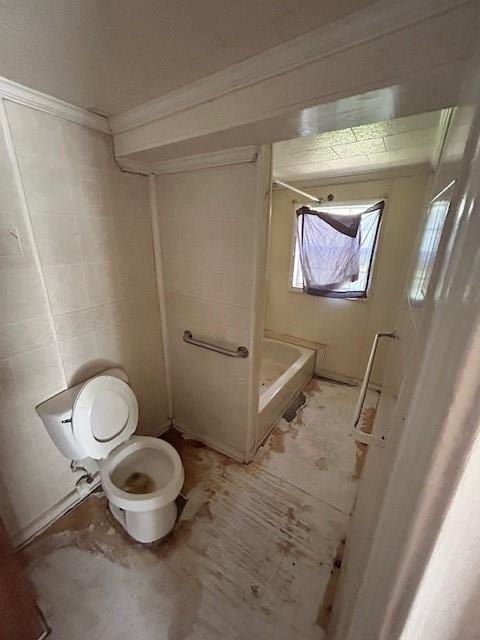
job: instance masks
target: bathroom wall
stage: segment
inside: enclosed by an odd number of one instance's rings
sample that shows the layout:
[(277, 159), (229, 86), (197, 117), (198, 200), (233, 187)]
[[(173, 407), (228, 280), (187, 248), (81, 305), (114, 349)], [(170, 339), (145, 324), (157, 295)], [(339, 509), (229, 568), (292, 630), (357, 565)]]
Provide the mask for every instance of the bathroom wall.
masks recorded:
[[(295, 206), (291, 191), (275, 191), (273, 196), (267, 293), (266, 328), (273, 331), (327, 344), (325, 359), (321, 366), (324, 371), (346, 378), (362, 378), (374, 334), (379, 331), (393, 330), (411, 254), (422, 215), (429, 175), (414, 175), (404, 177), (308, 187), (309, 192), (322, 197), (333, 192), (336, 201), (387, 199), (370, 291), (367, 300), (346, 300), (315, 297), (292, 291), (290, 287), (290, 264)], [(383, 378), (388, 346), (382, 345), (377, 354), (372, 381), (380, 383)]]
[(139, 432), (154, 435), (164, 426), (167, 416), (160, 320), (154, 266), (147, 178), (123, 173), (114, 164), (110, 136), (6, 100), (1, 105), (2, 124), (0, 152), (0, 512), (16, 543), (33, 531), (74, 488), (76, 477), (69, 470), (69, 462), (56, 451), (34, 410), (35, 405), (72, 384), (115, 364), (125, 367), (140, 404)]
[[(172, 382), (174, 393), (175, 424), (209, 444), (239, 459), (245, 459), (253, 438), (258, 409), (258, 374), (255, 355), (256, 345), (261, 333), (258, 328), (263, 322), (262, 305), (257, 303), (264, 297), (264, 257), (266, 253), (267, 197), (270, 187), (270, 148), (264, 148), (256, 162), (187, 171), (158, 177), (157, 183), (160, 235), (162, 246)], [(246, 345), (250, 352), (248, 359), (232, 358), (184, 343), (182, 339), (185, 330), (190, 330), (195, 338), (226, 346)]]

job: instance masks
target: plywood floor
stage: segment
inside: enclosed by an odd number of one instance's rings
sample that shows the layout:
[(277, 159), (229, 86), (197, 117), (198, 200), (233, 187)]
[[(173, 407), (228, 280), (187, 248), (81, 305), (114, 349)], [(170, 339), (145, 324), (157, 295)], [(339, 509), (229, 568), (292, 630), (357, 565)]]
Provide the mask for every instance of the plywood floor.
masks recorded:
[[(348, 433), (358, 389), (314, 379), (306, 389), (307, 403), (292, 424), (282, 420), (253, 463), (247, 466), (236, 463), (194, 442), (182, 440), (174, 431), (166, 436), (180, 450), (186, 473), (184, 492), (189, 496), (176, 528), (166, 541), (148, 546), (133, 543), (119, 528), (108, 512), (103, 495), (93, 495), (57, 522), (23, 551), (23, 558), (39, 595), (39, 601), (53, 630), (52, 640), (284, 640), (321, 639), (328, 620), (340, 552), (354, 498), (362, 453)], [(366, 407), (375, 407), (378, 396), (371, 393)]]

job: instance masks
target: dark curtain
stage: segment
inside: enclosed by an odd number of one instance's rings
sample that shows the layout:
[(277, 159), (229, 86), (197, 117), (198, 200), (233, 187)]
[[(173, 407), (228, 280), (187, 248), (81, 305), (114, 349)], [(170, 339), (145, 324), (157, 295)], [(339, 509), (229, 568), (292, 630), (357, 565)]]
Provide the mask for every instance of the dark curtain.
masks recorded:
[[(319, 211), (315, 211), (305, 206), (297, 210), (297, 230), (305, 292), (311, 295), (342, 298), (353, 297), (361, 297), (365, 292), (337, 291), (344, 284), (356, 281), (359, 276), (361, 249), (361, 237), (360, 224), (362, 215), (377, 211), (382, 212), (384, 207), (384, 201), (380, 201), (360, 214), (352, 215), (336, 215)], [(370, 270), (371, 264), (371, 255), (369, 267)]]

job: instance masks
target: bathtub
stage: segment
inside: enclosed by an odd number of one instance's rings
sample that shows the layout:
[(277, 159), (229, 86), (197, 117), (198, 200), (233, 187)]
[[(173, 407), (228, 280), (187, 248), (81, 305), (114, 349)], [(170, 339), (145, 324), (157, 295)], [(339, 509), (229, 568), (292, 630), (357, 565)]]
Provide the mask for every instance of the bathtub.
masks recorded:
[(264, 338), (262, 345), (260, 380), (259, 406), (257, 426), (257, 446), (261, 444), (296, 395), (312, 377), (315, 363), (315, 351), (310, 349), (270, 339)]

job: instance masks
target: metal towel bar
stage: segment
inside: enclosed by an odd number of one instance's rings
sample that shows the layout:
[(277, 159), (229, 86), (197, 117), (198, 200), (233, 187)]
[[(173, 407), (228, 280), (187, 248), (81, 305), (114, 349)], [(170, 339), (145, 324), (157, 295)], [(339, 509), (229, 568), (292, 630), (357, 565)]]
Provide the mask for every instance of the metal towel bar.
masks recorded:
[(211, 344), (207, 342), (201, 341), (193, 338), (191, 331), (186, 330), (183, 335), (184, 342), (219, 353), (229, 357), (247, 358), (249, 354), (248, 348), (244, 346), (240, 346), (235, 350), (234, 350)]
[(384, 337), (393, 338), (397, 337), (396, 331), (391, 332), (384, 332), (376, 333), (373, 342), (361, 388), (354, 415), (352, 429), (352, 436), (358, 441), (365, 444), (376, 444), (380, 446), (385, 446), (385, 439), (374, 434), (363, 432), (358, 426), (362, 412), (365, 399), (367, 392), (379, 340)]

